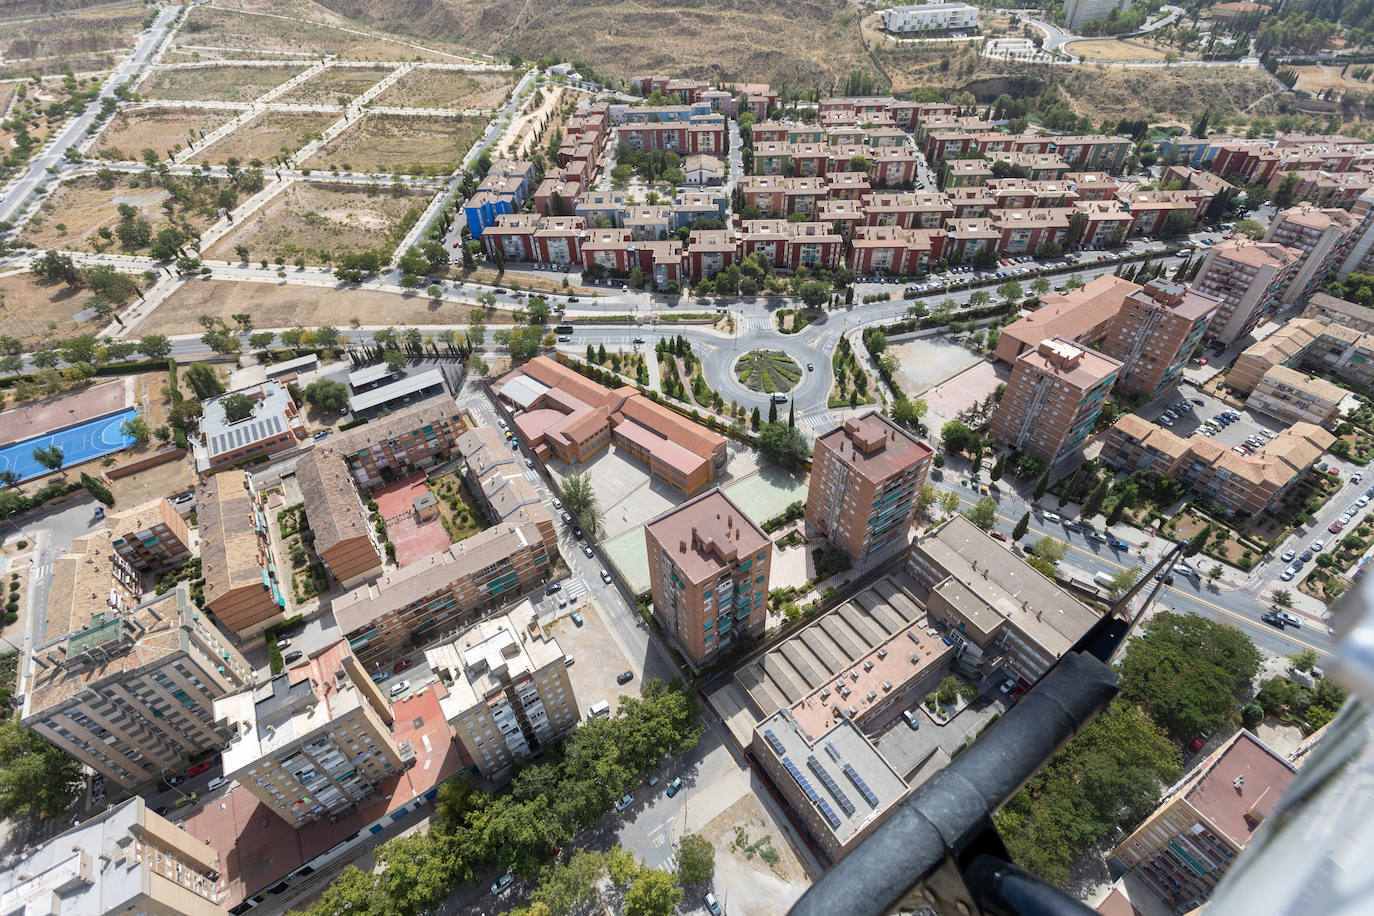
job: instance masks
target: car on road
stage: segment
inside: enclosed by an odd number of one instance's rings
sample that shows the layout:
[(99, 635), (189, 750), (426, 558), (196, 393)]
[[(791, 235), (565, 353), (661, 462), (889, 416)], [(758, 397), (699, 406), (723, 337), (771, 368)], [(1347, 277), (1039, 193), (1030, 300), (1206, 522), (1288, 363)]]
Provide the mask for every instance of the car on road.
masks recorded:
[(394, 698), (408, 691), (410, 687), (408, 680), (401, 680), (392, 685), (389, 691), (390, 695)]
[(1008, 536), (1002, 532), (994, 530), (990, 532), (990, 536), (997, 540), (1005, 542), (1008, 541)]
[(288, 648), (291, 644), (291, 639), (281, 639), (276, 642), (276, 646), (278, 650), (282, 650)]
[(1299, 557), (1299, 562), (1305, 563), (1311, 560), (1313, 556), (1313, 552), (1309, 549), (1304, 551)]
[(211, 769), (213, 765), (213, 761), (202, 761), (189, 768), (185, 778), (189, 779), (204, 773)]
[(1343, 529), (1344, 523), (1339, 519), (1328, 526), (1328, 531), (1334, 534)]
[(814, 367), (812, 363), (808, 363), (807, 366), (807, 370), (808, 372), (813, 371)]
[(571, 614), (571, 618), (576, 627), (581, 627), (584, 623), (584, 619), (580, 613), (575, 611)]
[(1118, 539), (1114, 539), (1109, 542), (1109, 548), (1116, 550), (1130, 550), (1130, 545), (1125, 542)]
[(509, 887), (513, 882), (513, 874), (508, 871), (499, 877), (491, 886), (491, 893), (495, 895), (499, 895)]
[(618, 685), (623, 685), (628, 683), (634, 679), (634, 676), (632, 672), (627, 670), (619, 674), (616, 679)]
[(371, 680), (375, 683), (382, 683), (389, 679), (391, 676), (390, 672), (382, 671), (371, 675)]
[(612, 584), (612, 577), (606, 569), (601, 569), (600, 574), (601, 578), (605, 584)]
[(711, 916), (722, 916), (722, 910), (720, 905), (712, 893), (708, 892), (703, 897), (703, 903)]
[(563, 508), (562, 504), (560, 500), (556, 498), (552, 499), (552, 504), (555, 510), (560, 510)]
[(1205, 406), (1205, 402), (1199, 398), (1191, 398), (1192, 403), (1198, 406)]
[(999, 687), (1001, 693), (1008, 694), (1016, 687), (1015, 681), (1011, 679), (1005, 679)]
[(594, 551), (590, 545), (583, 545), (583, 553), (589, 558), (594, 557)]
[(638, 344), (645, 344), (645, 338), (636, 336), (638, 337), (633, 338), (633, 343)]
[(212, 778), (207, 785), (207, 791), (212, 791), (226, 784), (229, 780), (223, 776)]
[(1314, 552), (1321, 552), (1325, 547), (1325, 541), (1320, 539), (1310, 544), (1310, 549)]
[(1352, 474), (1350, 479), (1352, 483), (1359, 483), (1363, 477), (1363, 473), (1360, 471), (1358, 471)]
[(666, 792), (667, 797), (672, 798), (682, 789), (682, 781), (680, 777), (675, 777), (669, 784), (667, 787)]
[(617, 812), (622, 812), (628, 808), (634, 801), (634, 797), (632, 793), (627, 793), (619, 800), (615, 804)]
[(580, 527), (573, 527), (573, 534), (575, 539), (580, 540), (583, 538), (583, 533)]
[(1290, 566), (1283, 571), (1280, 575), (1281, 580), (1286, 581), (1291, 581), (1296, 575), (1299, 570), (1297, 566)]
[(527, 467), (532, 469), (534, 466), (533, 458), (525, 457), (524, 462)]
[(1288, 626), (1296, 628), (1301, 628), (1301, 621), (1293, 614), (1284, 610), (1277, 610), (1273, 612)]
[(1281, 560), (1285, 562), (1289, 562), (1293, 560), (1297, 555), (1295, 550), (1290, 549), (1281, 555)]
[(1051, 524), (1057, 524), (1063, 521), (1062, 517), (1055, 513), (1050, 512), (1046, 512), (1043, 517), (1044, 522)]
[(393, 673), (398, 674), (411, 667), (415, 662), (411, 659), (407, 658), (399, 661), (393, 666)]

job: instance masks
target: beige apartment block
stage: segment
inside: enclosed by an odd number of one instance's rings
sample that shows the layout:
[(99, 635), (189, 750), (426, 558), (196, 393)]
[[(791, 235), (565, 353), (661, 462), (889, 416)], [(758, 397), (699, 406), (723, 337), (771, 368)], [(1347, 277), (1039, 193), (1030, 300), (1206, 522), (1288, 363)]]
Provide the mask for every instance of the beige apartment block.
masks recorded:
[(1035, 350), (1022, 353), (1017, 359), (1002, 399), (992, 418), (991, 431), (997, 441), (1012, 448), (1037, 456), (1051, 464), (1076, 451), (1087, 437), (1122, 367), (1121, 362), (1083, 347), (1072, 341), (1058, 337), (1041, 341)]
[(109, 532), (73, 544), (74, 553), (55, 560), (48, 609), (47, 638), (33, 654), (34, 674), (23, 686), (22, 724), (130, 792), (184, 766), (191, 757), (223, 744), (229, 733), (214, 717), (213, 701), (254, 681), (251, 666), (204, 612), (194, 606), (186, 582), (164, 595), (141, 600), (135, 592), (137, 579), (110, 549)]
[(439, 702), (454, 736), (485, 778), (501, 778), (515, 762), (536, 752), (576, 726), (581, 716), (568, 672), (569, 659), (554, 638), (533, 634), (528, 624), (538, 619), (534, 606), (526, 598), (508, 612), (480, 622), (454, 640), (426, 649), (426, 658), (448, 693)]
[(1002, 329), (995, 356), (1011, 366), (1023, 352), (1036, 349), (1041, 341), (1060, 337), (1088, 347), (1097, 347), (1128, 297), (1142, 288), (1138, 285), (1109, 273), (1094, 278), (1082, 287), (1060, 293), (1050, 293), (1043, 297), (1041, 307)]
[(202, 480), (197, 489), (197, 511), (206, 607), (225, 628), (243, 637), (258, 633), (283, 617), (286, 605), (272, 552), (266, 513), (261, 500), (252, 488), (251, 477), (243, 472), (227, 471)]
[(1280, 212), (1272, 220), (1264, 240), (1296, 249), (1301, 253), (1301, 259), (1281, 299), (1285, 304), (1297, 301), (1311, 294), (1330, 271), (1336, 268), (1345, 256), (1359, 223), (1356, 218), (1343, 209), (1321, 208), (1301, 204)]
[(738, 634), (761, 634), (765, 623), (772, 544), (766, 534), (719, 488), (714, 488), (648, 521), (645, 527), (653, 609), (665, 631), (693, 665), (701, 665), (733, 642)]
[(1306, 422), (1321, 426), (1330, 426), (1340, 410), (1340, 404), (1349, 392), (1334, 384), (1285, 366), (1274, 366), (1268, 370), (1252, 390), (1245, 403), (1247, 409), (1260, 411), (1288, 423)]
[(190, 557), (192, 540), (187, 524), (167, 498), (159, 497), (118, 513), (106, 514), (106, 526), (115, 536), (114, 549), (125, 561), (141, 572), (156, 573), (177, 565)]
[(1208, 337), (1228, 345), (1245, 336), (1276, 311), (1301, 259), (1301, 252), (1280, 244), (1256, 242), (1237, 235), (1208, 249), (1190, 286), (1195, 290), (1222, 300), (1210, 323)]
[(847, 420), (844, 425), (816, 439), (804, 518), (854, 562), (906, 548), (908, 530), (915, 511), (917, 497), (927, 478), (932, 450), (876, 410)]
[(390, 733), (393, 716), (390, 704), (343, 641), (338, 641), (262, 685), (217, 699), (214, 716), (226, 726), (230, 737), (222, 756), (224, 775), (246, 789), (290, 825), (297, 827), (343, 812), (372, 795), (383, 780), (401, 771), (407, 758)]
[(1199, 344), (1211, 318), (1221, 303), (1220, 299), (1159, 279), (1148, 281), (1142, 289), (1127, 296), (1122, 307), (1113, 318), (1100, 348), (1100, 352), (1122, 363), (1114, 386), (1127, 395), (1152, 397), (1177, 380), (1185, 364)]
[(7, 913), (64, 916), (137, 913), (152, 916), (212, 916), (225, 913), (223, 890), (217, 890), (222, 866), (215, 850), (150, 809), (142, 798), (136, 797), (97, 813), (34, 848), (25, 850), (21, 863), (0, 872), (0, 897)]

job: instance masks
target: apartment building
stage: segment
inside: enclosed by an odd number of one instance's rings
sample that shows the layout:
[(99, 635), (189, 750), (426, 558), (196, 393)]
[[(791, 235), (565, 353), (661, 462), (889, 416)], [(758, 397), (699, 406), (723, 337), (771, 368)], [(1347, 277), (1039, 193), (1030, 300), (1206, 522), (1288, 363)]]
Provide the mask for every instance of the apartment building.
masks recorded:
[(843, 425), (816, 439), (805, 510), (806, 521), (855, 562), (905, 549), (908, 531), (916, 509), (916, 499), (927, 478), (932, 450), (876, 410), (862, 416), (847, 419)]
[(1192, 912), (1204, 906), (1229, 866), (1274, 811), (1297, 774), (1295, 766), (1243, 728), (1220, 748), (1206, 757), (1167, 790), (1155, 812), (1113, 850), (1108, 860), (1133, 874), (1175, 912)]
[(1273, 366), (1297, 367), (1303, 363), (1311, 349), (1321, 337), (1326, 328), (1325, 321), (1304, 317), (1287, 321), (1272, 334), (1247, 348), (1235, 361), (1225, 378), (1225, 385), (1238, 393), (1248, 395)]
[(24, 852), (22, 862), (0, 872), (0, 896), (8, 913), (59, 916), (85, 916), (89, 914), (139, 913), (154, 916), (212, 916), (225, 913), (219, 878), (222, 867), (216, 851), (152, 810), (142, 798), (134, 797), (89, 817)]
[(183, 767), (190, 758), (221, 745), (230, 735), (213, 716), (213, 701), (254, 681), (253, 669), (205, 613), (193, 604), (187, 582), (163, 595), (141, 601), (132, 591), (131, 571), (111, 552), (108, 532), (73, 542), (73, 553), (54, 561), (46, 618), (46, 636), (32, 655), (34, 673), (23, 686), (22, 724), (129, 792)]
[(935, 33), (977, 29), (978, 8), (964, 3), (927, 3), (923, 4), (893, 7), (881, 11), (884, 30), (900, 35)]
[(1359, 305), (1319, 291), (1311, 296), (1302, 315), (1303, 319), (1317, 319), (1327, 324), (1339, 325), (1362, 334), (1374, 334), (1374, 308)]
[(957, 663), (964, 671), (988, 674), (1004, 666), (1023, 687), (1031, 685), (1097, 622), (1097, 615), (964, 517), (956, 514), (932, 531), (921, 534), (913, 542), (906, 569), (927, 592), (925, 604), (930, 617), (948, 627), (948, 637), (954, 644)]
[(905, 229), (895, 226), (861, 226), (855, 227), (850, 245), (849, 267), (860, 275), (880, 274), (892, 276), (910, 276), (928, 272), (945, 257), (949, 236), (944, 229)]
[(1257, 410), (1288, 423), (1306, 422), (1321, 426), (1332, 426), (1340, 411), (1341, 401), (1349, 394), (1346, 390), (1325, 380), (1311, 376), (1287, 366), (1275, 365), (1266, 372), (1254, 387), (1246, 401), (1246, 409)]
[(446, 690), (439, 703), (453, 735), (484, 777), (498, 780), (507, 774), (513, 764), (538, 752), (551, 741), (575, 728), (581, 716), (567, 668), (571, 662), (555, 639), (538, 630), (536, 608), (526, 599), (507, 611), (476, 624), (455, 639), (426, 649), (426, 659)]
[(339, 629), (368, 670), (376, 670), (414, 649), (415, 644), (469, 623), (482, 610), (500, 603), (547, 580), (558, 559), (557, 531), (553, 519), (542, 505), (524, 505), (491, 526), (428, 557), (374, 579), (333, 600), (332, 606)]
[(159, 497), (120, 512), (106, 515), (106, 526), (115, 536), (113, 544), (116, 553), (136, 570), (147, 573), (156, 573), (175, 566), (190, 557), (192, 540), (188, 525), (168, 499)]
[(1332, 208), (1319, 208), (1304, 204), (1292, 207), (1275, 215), (1264, 238), (1264, 242), (1274, 242), (1300, 251), (1300, 261), (1282, 297), (1284, 304), (1308, 297), (1329, 272), (1340, 264), (1355, 236), (1358, 225), (1356, 218), (1346, 211)]
[(991, 429), (994, 439), (1010, 447), (1034, 455), (1052, 464), (1077, 450), (1087, 437), (1122, 367), (1120, 361), (1085, 348), (1061, 337), (1041, 341), (1035, 349), (1024, 352), (1015, 361), (1009, 382), (992, 420)]
[(1262, 512), (1284, 497), (1292, 485), (1315, 464), (1335, 439), (1330, 433), (1310, 423), (1300, 422), (1283, 431), (1253, 455), (1241, 455), (1205, 436), (1192, 436), (1186, 440), (1131, 413), (1118, 419), (1104, 436), (1101, 461), (1126, 471), (1149, 470), (1181, 482), (1193, 492), (1234, 510), (1253, 514)]
[[(292, 448), (309, 437), (309, 429), (301, 412), (284, 385), (277, 382), (265, 382), (254, 387), (212, 398), (204, 402), (199, 434), (192, 438), (192, 449), (197, 469), (201, 476), (207, 476), (225, 468), (256, 458), (277, 454)], [(252, 411), (247, 418), (229, 421), (223, 403), (232, 395), (244, 395), (252, 401)]]
[(223, 772), (290, 825), (297, 828), (360, 806), (386, 777), (399, 773), (404, 765), (403, 753), (389, 732), (394, 717), (388, 701), (344, 641), (338, 641), (260, 686), (219, 698), (215, 704), (215, 717), (226, 725), (231, 736), (222, 756)]
[(752, 254), (775, 267), (793, 270), (804, 267), (811, 269), (833, 269), (840, 266), (845, 239), (828, 224), (819, 222), (792, 222), (785, 220), (751, 220), (744, 222), (740, 235), (739, 250), (742, 258)]
[(1141, 290), (1141, 286), (1109, 273), (1094, 278), (1081, 287), (1059, 293), (1049, 293), (1044, 296), (1038, 309), (1018, 319), (1003, 329), (996, 350), (996, 358), (1012, 366), (1022, 353), (1036, 348), (1042, 340), (1058, 338), (1074, 341), (1085, 347), (1098, 347), (1129, 296)]
[(1367, 274), (1374, 273), (1374, 219), (1369, 218), (1374, 211), (1374, 189), (1360, 194), (1350, 207), (1351, 216), (1357, 221), (1357, 228), (1350, 241), (1347, 254), (1342, 260), (1338, 269), (1338, 277), (1342, 280), (1352, 273)]
[(524, 475), (525, 467), (519, 453), (512, 452), (501, 433), (492, 427), (480, 426), (469, 430), (460, 437), (458, 445), (470, 490), (481, 504), (488, 518), (500, 521), (505, 519), (523, 507), (541, 505), (541, 497)]
[(270, 529), (261, 499), (253, 489), (251, 477), (245, 473), (227, 472), (201, 481), (197, 489), (197, 516), (201, 539), (201, 566), (205, 606), (221, 625), (241, 638), (258, 633), (283, 617), (286, 603), (271, 546)]
[(738, 634), (755, 635), (761, 633), (765, 624), (772, 545), (766, 534), (719, 488), (714, 488), (656, 517), (644, 526), (654, 612), (668, 635), (692, 665), (698, 667), (732, 644)]
[(1121, 363), (1115, 387), (1129, 395), (1153, 397), (1179, 377), (1183, 367), (1201, 341), (1212, 316), (1220, 305), (1221, 300), (1161, 279), (1155, 279), (1127, 297), (1109, 326), (1100, 348), (1101, 352)]
[(1221, 303), (1212, 319), (1207, 337), (1228, 345), (1250, 333), (1262, 322), (1277, 311), (1285, 289), (1291, 284), (1301, 258), (1299, 251), (1274, 243), (1257, 243), (1237, 235), (1208, 249), (1191, 284), (1193, 289), (1219, 299)]

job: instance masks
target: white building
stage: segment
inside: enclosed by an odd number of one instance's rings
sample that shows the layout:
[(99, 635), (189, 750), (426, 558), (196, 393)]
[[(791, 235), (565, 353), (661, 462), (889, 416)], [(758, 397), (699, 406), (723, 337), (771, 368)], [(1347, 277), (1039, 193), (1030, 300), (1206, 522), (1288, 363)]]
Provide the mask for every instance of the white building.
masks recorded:
[(1125, 11), (1131, 4), (1131, 0), (1066, 0), (1065, 7), (1065, 16), (1066, 24), (1070, 29), (1092, 20), (1107, 18), (1113, 10)]
[(890, 8), (882, 11), (884, 30), (894, 33), (901, 34), (977, 29), (978, 8), (962, 3), (927, 3)]

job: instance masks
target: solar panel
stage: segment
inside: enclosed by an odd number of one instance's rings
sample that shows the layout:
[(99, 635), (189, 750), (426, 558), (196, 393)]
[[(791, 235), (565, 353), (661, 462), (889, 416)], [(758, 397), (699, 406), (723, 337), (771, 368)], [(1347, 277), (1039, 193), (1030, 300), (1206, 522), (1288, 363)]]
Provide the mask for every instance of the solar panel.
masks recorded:
[(809, 781), (792, 762), (790, 758), (784, 757), (782, 762), (788, 771), (793, 777), (812, 803), (819, 805), (824, 802), (815, 791)]
[(834, 798), (847, 816), (852, 816), (855, 812), (855, 807), (815, 756), (809, 756), (807, 761), (808, 766)]
[(822, 799), (816, 800), (818, 806), (830, 824), (832, 828), (839, 828), (841, 821), (829, 804)]
[(765, 738), (777, 754), (782, 755), (785, 751), (784, 746), (771, 729), (763, 731)]
[(851, 764), (846, 763), (842, 768), (845, 774), (860, 792), (871, 807), (877, 807), (878, 803), (878, 799), (876, 795), (853, 767)]
[(839, 750), (830, 742), (828, 740), (825, 744), (826, 753), (837, 763), (843, 763)]

